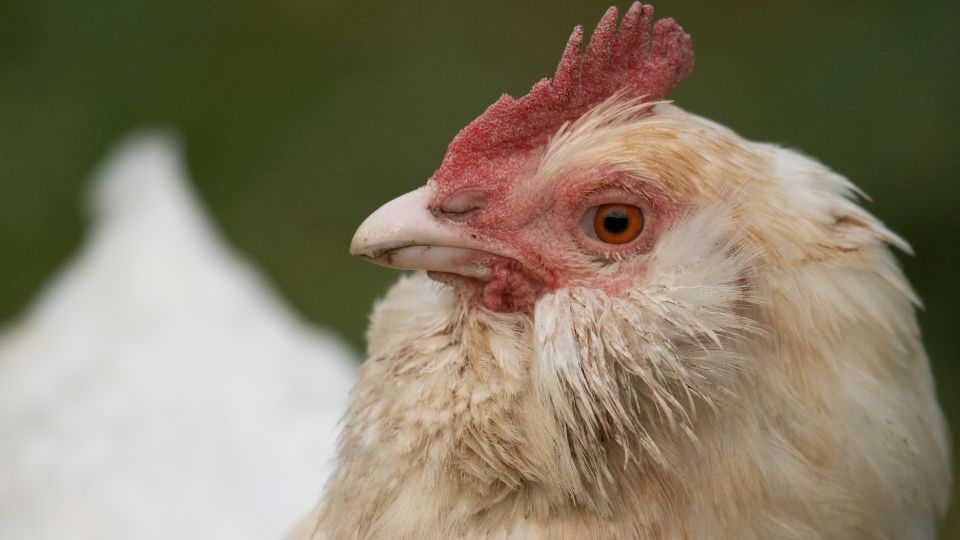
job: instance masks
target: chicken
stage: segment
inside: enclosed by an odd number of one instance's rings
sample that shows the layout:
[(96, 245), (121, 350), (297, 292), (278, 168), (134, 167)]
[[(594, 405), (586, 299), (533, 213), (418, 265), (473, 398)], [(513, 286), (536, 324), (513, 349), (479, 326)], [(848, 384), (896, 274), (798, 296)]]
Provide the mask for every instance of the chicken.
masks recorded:
[(224, 245), (188, 186), (176, 141), (164, 133), (141, 133), (122, 143), (107, 161), (93, 187), (93, 229), (81, 252), (51, 283), (21, 321), (5, 330), (0, 349), (0, 538), (42, 540), (251, 539), (278, 538), (314, 504), (335, 446), (335, 425), (346, 406), (347, 393), (354, 380), (353, 355), (338, 337), (303, 323), (284, 305), (261, 275)]
[(671, 18), (653, 22), (652, 8), (634, 3), (618, 26), (616, 9), (607, 11), (581, 54), (582, 29), (574, 29), (552, 80), (540, 80), (524, 98), (502, 97), (456, 136), (427, 185), (387, 203), (359, 226), (350, 252), (380, 265), (418, 271), (401, 279), (374, 309), (368, 333), (369, 350), (344, 421), (336, 467), (318, 509), (302, 526), (303, 536), (318, 538), (693, 538), (933, 538), (951, 485), (948, 436), (914, 314), (918, 301), (888, 247), (909, 251), (908, 245), (855, 202), (859, 192), (850, 182), (807, 156), (769, 144), (755, 143), (663, 100), (694, 67), (690, 38)]

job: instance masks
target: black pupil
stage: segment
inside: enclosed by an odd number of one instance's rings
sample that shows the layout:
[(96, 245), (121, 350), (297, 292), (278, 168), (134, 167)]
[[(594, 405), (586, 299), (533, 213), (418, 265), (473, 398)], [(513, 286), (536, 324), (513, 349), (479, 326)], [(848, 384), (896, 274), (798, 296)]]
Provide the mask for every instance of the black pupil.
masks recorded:
[(615, 210), (611, 210), (604, 215), (603, 222), (604, 229), (610, 233), (617, 234), (624, 232), (629, 227), (629, 218), (625, 212), (616, 208)]

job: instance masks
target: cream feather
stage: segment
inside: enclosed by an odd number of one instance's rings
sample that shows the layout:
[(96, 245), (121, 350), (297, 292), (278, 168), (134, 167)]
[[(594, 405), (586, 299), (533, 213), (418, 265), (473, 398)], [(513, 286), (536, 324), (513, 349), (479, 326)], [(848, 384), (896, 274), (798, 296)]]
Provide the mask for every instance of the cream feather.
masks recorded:
[(375, 308), (368, 336), (370, 350), (345, 420), (337, 468), (316, 515), (305, 521), (304, 536), (319, 538), (903, 538), (933, 538), (937, 518), (945, 511), (950, 482), (947, 435), (914, 315), (916, 299), (887, 245), (908, 249), (905, 243), (852, 201), (857, 191), (847, 180), (799, 153), (742, 139), (728, 129), (661, 103), (654, 115), (638, 118), (630, 106), (602, 106), (555, 138), (543, 154), (527, 190), (538, 189), (572, 165), (610, 164), (641, 176), (691, 208), (658, 241), (647, 268), (620, 294), (573, 286), (540, 297), (532, 315), (495, 313), (462, 302), (451, 289), (418, 274), (402, 278)]

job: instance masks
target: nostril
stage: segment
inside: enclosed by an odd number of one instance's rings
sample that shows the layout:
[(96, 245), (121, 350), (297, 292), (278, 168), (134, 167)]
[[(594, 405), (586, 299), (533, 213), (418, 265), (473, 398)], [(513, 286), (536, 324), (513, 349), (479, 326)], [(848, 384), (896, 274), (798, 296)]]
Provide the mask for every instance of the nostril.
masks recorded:
[(462, 220), (474, 215), (484, 208), (486, 203), (486, 194), (480, 191), (465, 191), (456, 193), (439, 202), (435, 207), (435, 213), (453, 220)]

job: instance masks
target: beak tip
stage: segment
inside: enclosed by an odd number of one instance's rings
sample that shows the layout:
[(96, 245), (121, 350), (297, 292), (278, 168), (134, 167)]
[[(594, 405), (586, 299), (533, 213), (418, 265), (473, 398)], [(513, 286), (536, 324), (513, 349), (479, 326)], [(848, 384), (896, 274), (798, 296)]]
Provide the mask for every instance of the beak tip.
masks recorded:
[(351, 241), (350, 245), (348, 250), (350, 255), (356, 257), (360, 257), (364, 256), (367, 251), (366, 246), (366, 242), (361, 239), (356, 234)]

